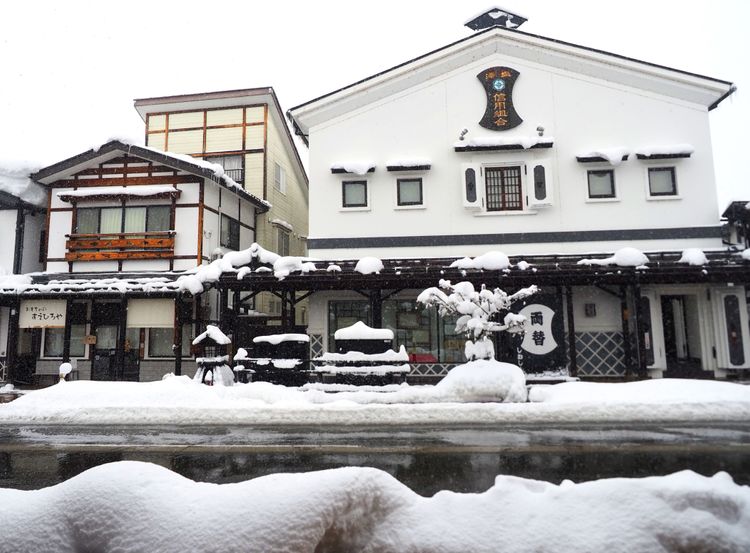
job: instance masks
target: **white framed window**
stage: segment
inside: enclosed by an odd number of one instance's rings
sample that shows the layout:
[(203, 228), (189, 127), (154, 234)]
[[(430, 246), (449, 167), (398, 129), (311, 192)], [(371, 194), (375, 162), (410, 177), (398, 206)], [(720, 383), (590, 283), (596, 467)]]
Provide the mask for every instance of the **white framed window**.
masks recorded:
[(463, 192), (462, 190), (464, 208), (475, 210), (474, 216), (536, 215), (539, 202), (551, 205), (545, 179), (540, 178), (540, 199), (538, 203), (535, 196), (534, 163), (517, 160), (503, 163), (467, 164), (462, 165)]
[(649, 198), (661, 198), (666, 199), (678, 197), (678, 192), (675, 166), (656, 166), (647, 168), (648, 194)]
[(615, 174), (614, 169), (606, 168), (592, 169), (587, 171), (587, 194), (589, 200), (594, 200), (611, 201), (617, 199), (615, 181)]
[(286, 194), (286, 173), (284, 169), (280, 164), (275, 162), (274, 165), (274, 188), (283, 194)]
[(369, 209), (368, 184), (368, 180), (344, 180), (342, 183), (342, 208), (347, 209)]
[(424, 206), (423, 189), (423, 181), (421, 177), (403, 177), (396, 180), (396, 202), (398, 207), (404, 207), (415, 208)]

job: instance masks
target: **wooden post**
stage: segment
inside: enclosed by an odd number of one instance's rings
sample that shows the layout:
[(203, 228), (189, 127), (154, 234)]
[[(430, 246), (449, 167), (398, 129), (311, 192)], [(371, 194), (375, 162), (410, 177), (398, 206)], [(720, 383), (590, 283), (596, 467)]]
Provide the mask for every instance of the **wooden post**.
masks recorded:
[(577, 352), (575, 330), (574, 311), (572, 287), (570, 286), (566, 286), (566, 301), (568, 330), (568, 346), (569, 368), (569, 373), (571, 377), (577, 377)]
[(174, 335), (173, 339), (175, 360), (174, 373), (177, 377), (181, 375), (182, 356), (182, 341), (183, 319), (183, 306), (180, 298), (178, 296), (174, 301), (175, 305), (174, 324)]
[(73, 303), (72, 299), (67, 299), (66, 304), (66, 317), (63, 338), (63, 350), (62, 354), (63, 362), (70, 362), (71, 337), (72, 327), (72, 311)]
[(291, 328), (296, 325), (296, 294), (294, 290), (290, 290), (288, 298), (289, 304), (289, 310), (288, 315), (289, 319), (288, 322), (288, 326)]
[(622, 329), (623, 345), (623, 353), (625, 368), (625, 377), (628, 378), (632, 375), (632, 353), (630, 340), (629, 315), (627, 296), (627, 289), (624, 285), (620, 287), (621, 307)]
[(641, 295), (640, 285), (637, 283), (632, 286), (634, 299), (634, 312), (635, 318), (634, 322), (636, 342), (637, 370), (638, 376), (645, 376), (646, 368), (646, 354), (643, 336), (643, 327), (642, 323), (643, 319)]
[(8, 369), (7, 378), (10, 383), (15, 383), (17, 370), (18, 348), (20, 313), (20, 301), (16, 299), (12, 303), (10, 307), (10, 313), (8, 325), (8, 338), (6, 352), (6, 362)]
[(372, 328), (382, 328), (382, 300), (381, 291), (378, 289), (375, 290), (371, 290), (369, 296), (370, 302), (370, 306), (372, 321)]
[(120, 301), (120, 316), (117, 340), (117, 348), (115, 352), (115, 380), (122, 380), (124, 375), (124, 352), (127, 329), (127, 297), (123, 297)]

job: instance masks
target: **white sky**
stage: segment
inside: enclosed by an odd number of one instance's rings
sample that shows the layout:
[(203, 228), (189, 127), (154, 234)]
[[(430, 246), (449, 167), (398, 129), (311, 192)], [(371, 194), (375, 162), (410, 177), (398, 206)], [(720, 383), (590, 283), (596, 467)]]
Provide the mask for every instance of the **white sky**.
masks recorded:
[[(491, 0), (382, 0), (376, 3), (345, 0), (277, 0), (273, 2), (185, 1), (177, 2), (133, 0), (127, 3), (75, 0), (61, 2), (30, 0), (0, 3), (0, 161), (28, 160), (44, 166), (81, 152), (114, 136), (142, 140), (144, 127), (131, 102), (136, 98), (273, 85), (284, 110), (471, 34), (463, 22), (492, 5)], [(750, 184), (740, 166), (750, 145), (744, 126), (750, 122), (750, 65), (745, 58), (750, 52), (750, 36), (745, 27), (750, 17), (750, 3), (746, 0), (630, 0), (626, 3), (579, 0), (503, 0), (496, 4), (529, 18), (522, 30), (734, 82), (740, 89), (710, 114), (720, 209), (733, 199), (750, 199)]]

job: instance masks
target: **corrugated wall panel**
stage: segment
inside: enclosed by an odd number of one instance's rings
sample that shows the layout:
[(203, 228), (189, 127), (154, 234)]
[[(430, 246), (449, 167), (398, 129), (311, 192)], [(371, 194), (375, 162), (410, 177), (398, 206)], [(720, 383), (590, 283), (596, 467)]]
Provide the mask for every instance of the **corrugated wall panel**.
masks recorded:
[(185, 154), (199, 153), (202, 151), (203, 143), (203, 133), (201, 129), (196, 131), (191, 131), (169, 132), (169, 151), (176, 153), (187, 153)]
[(167, 148), (165, 148), (166, 133), (156, 133), (152, 134), (147, 134), (147, 147), (155, 148), (163, 151)]
[(246, 126), (246, 149), (262, 149), (264, 146), (264, 125), (256, 125), (252, 126)]
[(248, 123), (263, 122), (264, 120), (265, 109), (264, 106), (258, 106), (256, 107), (248, 107), (246, 110), (246, 122)]
[(166, 122), (166, 115), (162, 114), (163, 115), (149, 115), (147, 121), (148, 119), (148, 129), (146, 129), (150, 131), (159, 130), (164, 130)]
[(206, 152), (212, 152), (236, 151), (242, 149), (242, 126), (235, 128), (208, 129), (206, 137)]
[(204, 111), (198, 111), (200, 112), (174, 113), (170, 114), (169, 119), (169, 126), (170, 130), (199, 127), (203, 127), (204, 121)]
[(237, 109), (215, 110), (211, 110), (207, 111), (207, 125), (211, 126), (233, 124), (242, 124), (242, 108), (235, 108)]
[(261, 152), (256, 154), (247, 154), (245, 157), (245, 189), (249, 192), (261, 198), (263, 197), (263, 175), (264, 171), (263, 160), (264, 156)]

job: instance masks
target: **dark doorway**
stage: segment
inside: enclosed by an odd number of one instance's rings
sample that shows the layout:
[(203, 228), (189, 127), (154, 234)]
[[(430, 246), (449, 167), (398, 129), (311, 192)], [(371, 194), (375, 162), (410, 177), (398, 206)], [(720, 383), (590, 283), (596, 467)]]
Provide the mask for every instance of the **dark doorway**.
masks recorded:
[(14, 382), (18, 384), (27, 385), (33, 384), (36, 367), (36, 360), (41, 348), (41, 329), (29, 328), (19, 328), (17, 356), (15, 362), (15, 371)]
[(666, 361), (667, 369), (663, 376), (670, 378), (703, 378), (712, 373), (702, 370), (701, 357), (701, 343), (698, 314), (697, 297), (693, 295), (665, 295), (661, 297), (662, 318)]

